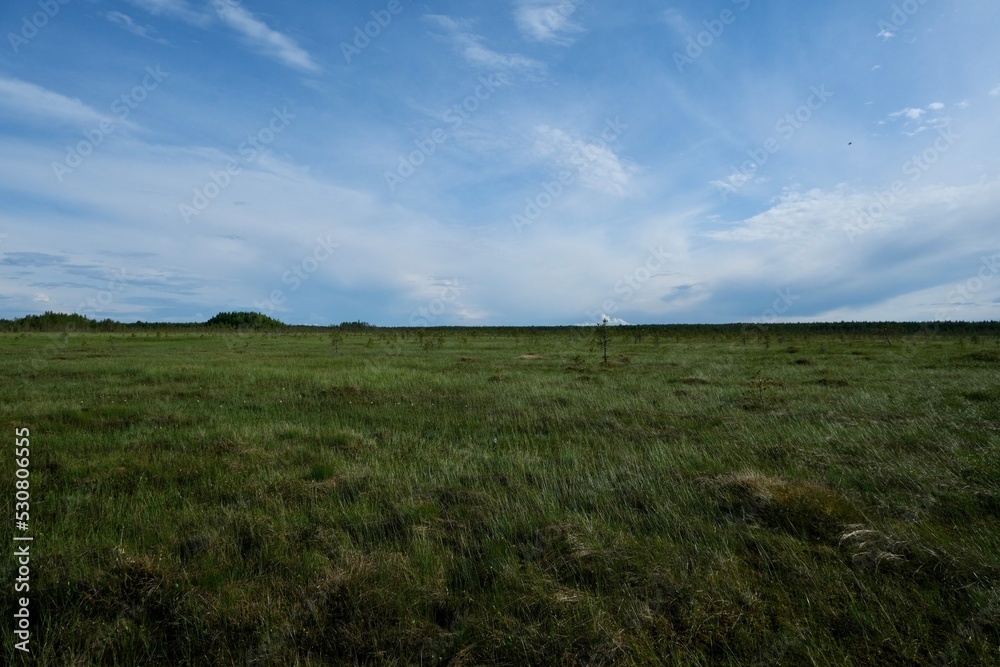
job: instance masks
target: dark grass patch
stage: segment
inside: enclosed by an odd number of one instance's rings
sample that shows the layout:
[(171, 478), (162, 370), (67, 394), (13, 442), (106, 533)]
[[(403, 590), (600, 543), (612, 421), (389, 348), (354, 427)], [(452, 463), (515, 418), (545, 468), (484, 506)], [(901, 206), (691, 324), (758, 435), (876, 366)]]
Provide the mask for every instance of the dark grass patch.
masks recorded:
[(301, 402), (308, 402), (313, 401), (323, 404), (356, 403), (381, 401), (382, 396), (379, 392), (357, 385), (343, 385), (318, 388), (304, 389), (300, 391), (302, 395)]
[(416, 584), (408, 562), (398, 554), (352, 552), (329, 574), (311, 586), (297, 613), (301, 632), (302, 649), (316, 658), (341, 664), (377, 664), (392, 656), (424, 656), (435, 665), (447, 663), (442, 659), (454, 654), (450, 633), (438, 623), (450, 621), (458, 611), (453, 609), (447, 593), (438, 590), (433, 595)]
[(1000, 352), (992, 351), (978, 351), (966, 354), (957, 357), (957, 361), (989, 364), (993, 364), (1000, 363)]
[(845, 526), (837, 542), (838, 549), (852, 568), (883, 577), (893, 577), (919, 585), (923, 591), (934, 591), (945, 599), (952, 598), (965, 599), (971, 587), (981, 585), (989, 586), (1000, 582), (1000, 568), (962, 562), (943, 548), (934, 548), (917, 539), (900, 539), (880, 530), (870, 528), (863, 524), (850, 524)]
[[(41, 582), (36, 587), (39, 613), (34, 646), (53, 657), (40, 661), (47, 664), (63, 664), (67, 655), (98, 656), (96, 664), (145, 664), (152, 665), (193, 664), (198, 661), (239, 661), (247, 646), (256, 643), (257, 629), (251, 626), (235, 628), (224, 622), (213, 627), (206, 620), (206, 611), (181, 573), (167, 561), (151, 556), (131, 556), (119, 550), (91, 578)], [(69, 608), (78, 610), (80, 616), (69, 625), (53, 626), (52, 609)]]
[(346, 506), (357, 502), (371, 491), (371, 481), (366, 477), (347, 476), (338, 474), (316, 479), (311, 468), (300, 479), (282, 479), (265, 487), (265, 493), (281, 499), (282, 502), (292, 507), (309, 506), (318, 503), (336, 502)]
[(755, 523), (784, 531), (804, 539), (829, 541), (839, 534), (843, 526), (859, 518), (859, 513), (847, 500), (830, 488), (810, 482), (792, 481), (753, 472), (719, 476), (707, 482), (715, 490), (719, 510), (724, 516), (744, 522)]
[(1000, 391), (994, 391), (979, 391), (961, 392), (960, 395), (968, 401), (977, 402), (1000, 402)]
[(990, 490), (977, 490), (970, 492), (940, 491), (933, 496), (933, 501), (929, 507), (931, 514), (943, 523), (964, 523), (993, 519), (1000, 519), (1000, 493)]
[(320, 462), (322, 463), (314, 463), (310, 468), (305, 478), (307, 481), (320, 482), (328, 480), (332, 478), (337, 474), (339, 467), (330, 463)]
[(144, 423), (144, 416), (139, 406), (115, 405), (108, 406), (85, 406), (77, 409), (73, 408), (63, 408), (51, 413), (39, 416), (38, 421), (43, 429), (47, 427), (56, 430), (86, 430), (92, 432), (99, 432), (120, 431)]

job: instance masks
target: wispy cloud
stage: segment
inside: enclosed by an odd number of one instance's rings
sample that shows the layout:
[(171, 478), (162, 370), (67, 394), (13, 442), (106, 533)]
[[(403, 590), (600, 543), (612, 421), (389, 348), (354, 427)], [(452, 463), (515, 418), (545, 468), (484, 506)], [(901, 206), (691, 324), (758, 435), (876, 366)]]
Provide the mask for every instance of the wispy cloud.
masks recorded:
[(549, 0), (519, 0), (514, 13), (516, 24), (523, 35), (532, 40), (562, 45), (572, 44), (578, 34), (585, 30), (571, 18), (576, 11), (578, 2), (574, 0), (560, 0), (556, 2)]
[(757, 177), (752, 173), (747, 173), (739, 171), (734, 171), (724, 179), (710, 181), (710, 185), (716, 188), (718, 191), (726, 193), (735, 192), (750, 184), (764, 182), (764, 177)]
[(133, 5), (142, 9), (155, 16), (168, 16), (205, 29), (212, 21), (211, 15), (205, 12), (194, 9), (186, 0), (127, 0)]
[[(805, 192), (790, 190), (783, 193), (773, 207), (742, 221), (729, 230), (711, 232), (706, 235), (713, 240), (738, 242), (771, 241), (790, 241), (796, 239), (812, 238), (845, 229), (857, 222), (859, 212), (869, 203), (870, 198), (860, 193), (850, 193), (845, 190), (831, 191), (813, 189)], [(890, 216), (886, 216), (886, 222), (890, 221)], [(897, 219), (893, 214), (891, 220)]]
[(468, 64), (479, 69), (517, 73), (531, 77), (539, 75), (545, 71), (545, 64), (524, 55), (513, 53), (502, 53), (491, 49), (484, 44), (486, 38), (468, 30), (468, 22), (457, 20), (445, 15), (426, 15), (425, 19), (445, 30), (455, 48)]
[(921, 108), (904, 108), (902, 110), (890, 113), (888, 116), (891, 121), (901, 117), (904, 117), (910, 120), (918, 120), (927, 112)]
[(28, 119), (54, 119), (78, 125), (93, 125), (105, 120), (105, 116), (75, 98), (70, 98), (25, 81), (0, 76), (0, 107), (4, 107)]
[[(706, 234), (710, 239), (734, 242), (778, 242), (803, 241), (830, 254), (835, 244), (849, 252), (855, 252), (849, 245), (847, 231), (859, 224), (863, 210), (870, 209), (876, 199), (875, 195), (841, 186), (832, 189), (786, 190), (769, 209), (739, 222), (730, 229)], [(995, 203), (1000, 195), (1000, 180), (959, 187), (934, 185), (907, 189), (879, 216), (870, 222), (871, 231), (915, 232), (933, 234), (938, 227), (925, 224), (943, 209), (958, 218), (975, 219), (986, 203)]]
[(110, 22), (118, 26), (135, 35), (163, 44), (168, 43), (164, 39), (151, 36), (152, 27), (136, 24), (131, 17), (121, 12), (115, 11), (109, 11), (104, 14), (105, 18)]
[(945, 105), (940, 102), (934, 102), (923, 108), (905, 108), (888, 114), (887, 120), (895, 122), (902, 119), (904, 123), (903, 133), (909, 136), (913, 136), (932, 128), (943, 127), (950, 123), (950, 119), (937, 113), (945, 109)]
[[(309, 53), (290, 37), (272, 28), (256, 17), (236, 0), (210, 0), (209, 6), (212, 11), (203, 11), (195, 8), (185, 0), (127, 0), (132, 4), (154, 15), (171, 17), (203, 29), (211, 27), (216, 21), (239, 34), (252, 49), (287, 66), (307, 72), (317, 72), (321, 69)], [(138, 34), (149, 36), (129, 27), (135, 25), (128, 16), (117, 12), (110, 12), (119, 16), (109, 19)]]
[(565, 131), (547, 126), (536, 127), (537, 138), (535, 146), (537, 154), (554, 162), (558, 168), (567, 169), (577, 174), (581, 184), (592, 190), (620, 196), (628, 193), (635, 167), (624, 162), (607, 143), (601, 140), (591, 143), (572, 137)]
[(687, 35), (690, 31), (690, 25), (681, 12), (675, 8), (671, 8), (663, 11), (660, 15), (661, 20), (680, 35)]
[(242, 35), (252, 47), (288, 66), (310, 72), (315, 72), (320, 69), (308, 52), (303, 49), (291, 38), (284, 34), (272, 29), (243, 7), (229, 0), (213, 0), (213, 5), (220, 20), (227, 26)]

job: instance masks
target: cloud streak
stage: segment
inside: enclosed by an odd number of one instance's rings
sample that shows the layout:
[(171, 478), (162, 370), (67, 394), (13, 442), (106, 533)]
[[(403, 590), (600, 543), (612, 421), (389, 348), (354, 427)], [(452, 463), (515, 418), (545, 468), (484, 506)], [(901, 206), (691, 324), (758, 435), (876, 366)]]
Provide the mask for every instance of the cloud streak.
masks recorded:
[(483, 36), (470, 31), (468, 22), (457, 20), (445, 15), (426, 15), (424, 18), (445, 31), (454, 48), (469, 66), (482, 70), (524, 75), (530, 78), (542, 76), (547, 68), (539, 61), (517, 53), (502, 53), (487, 47)]
[(518, 0), (514, 14), (516, 23), (523, 36), (531, 40), (565, 46), (571, 45), (584, 30), (582, 26), (572, 20), (580, 0), (561, 0), (557, 2), (550, 0)]
[[(286, 66), (308, 73), (318, 73), (321, 69), (312, 56), (292, 38), (272, 28), (235, 0), (210, 0), (211, 11), (202, 11), (195, 8), (185, 0), (127, 0), (132, 4), (155, 16), (167, 16), (202, 29), (208, 29), (218, 23), (238, 34), (251, 49)], [(135, 25), (131, 18), (119, 12), (110, 12), (109, 20), (140, 36), (148, 37), (146, 29)]]
[(309, 72), (316, 72), (320, 69), (311, 56), (291, 38), (269, 27), (240, 5), (228, 0), (213, 0), (214, 9), (222, 23), (242, 36), (252, 48), (290, 67)]
[(98, 124), (107, 117), (77, 99), (65, 96), (32, 83), (17, 79), (0, 76), (0, 107), (4, 107), (21, 117), (30, 121), (41, 122), (55, 120), (81, 126)]
[(630, 190), (636, 168), (619, 157), (608, 141), (601, 139), (586, 141), (573, 137), (563, 130), (543, 125), (535, 129), (537, 137), (535, 148), (538, 155), (549, 160), (559, 169), (565, 169), (576, 173), (582, 185), (592, 190), (617, 196), (625, 196)]
[(132, 18), (126, 14), (116, 11), (109, 11), (104, 13), (105, 18), (110, 22), (135, 35), (158, 43), (165, 44), (167, 43), (165, 39), (154, 37), (150, 34), (151, 28), (147, 26), (136, 24)]
[(195, 9), (185, 0), (128, 0), (129, 3), (155, 16), (166, 16), (177, 19), (194, 26), (201, 28), (206, 28), (213, 22), (210, 14)]

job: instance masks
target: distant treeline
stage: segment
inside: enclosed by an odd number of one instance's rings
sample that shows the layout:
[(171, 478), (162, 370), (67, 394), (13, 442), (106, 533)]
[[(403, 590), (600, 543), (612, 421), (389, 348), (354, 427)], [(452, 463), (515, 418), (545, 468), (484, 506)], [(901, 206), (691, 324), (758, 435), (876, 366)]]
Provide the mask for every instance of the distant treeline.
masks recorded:
[(0, 331), (79, 332), (115, 332), (153, 329), (158, 330), (223, 329), (258, 329), (262, 330), (288, 328), (284, 323), (262, 314), (254, 312), (223, 312), (202, 323), (159, 323), (138, 321), (133, 323), (123, 323), (110, 319), (96, 320), (77, 314), (57, 313), (48, 311), (41, 315), (30, 315), (14, 320), (0, 320)]
[[(81, 315), (50, 312), (10, 320), (0, 319), (0, 332), (123, 332), (148, 330), (167, 331), (202, 331), (253, 330), (283, 332), (302, 332), (339, 330), (349, 332), (379, 332), (421, 335), (425, 332), (466, 332), (476, 335), (530, 335), (574, 331), (585, 331), (594, 327), (562, 326), (437, 327), (380, 327), (359, 321), (326, 326), (308, 325), (289, 325), (257, 312), (238, 311), (219, 313), (207, 321), (199, 323), (163, 323), (145, 322), (123, 323), (108, 319), (98, 321)], [(948, 322), (866, 322), (679, 324), (634, 325), (608, 327), (613, 335), (669, 335), (679, 337), (721, 336), (862, 335), (892, 337), (915, 335), (955, 334), (962, 335), (1000, 335), (1000, 322)]]
[(248, 330), (290, 330), (315, 329), (322, 330), (337, 328), (349, 331), (371, 330), (377, 328), (370, 324), (358, 321), (323, 327), (313, 327), (291, 326), (261, 313), (248, 311), (221, 312), (204, 322), (182, 323), (163, 323), (139, 321), (132, 323), (123, 323), (111, 319), (97, 320), (77, 314), (70, 314), (47, 311), (41, 315), (30, 315), (12, 320), (0, 319), (0, 331), (11, 332), (122, 332), (141, 330), (224, 330), (229, 329)]
[(268, 329), (283, 328), (287, 325), (271, 317), (255, 312), (220, 312), (205, 323), (206, 326), (213, 327), (224, 327), (240, 329)]

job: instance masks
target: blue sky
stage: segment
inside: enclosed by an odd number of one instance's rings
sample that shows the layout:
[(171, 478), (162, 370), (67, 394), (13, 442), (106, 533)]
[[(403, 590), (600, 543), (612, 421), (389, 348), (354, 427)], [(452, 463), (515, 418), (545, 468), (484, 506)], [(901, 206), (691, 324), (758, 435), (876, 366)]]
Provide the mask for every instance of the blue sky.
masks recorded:
[(824, 3), (748, 0), (613, 3), (596, 0), (387, 1), (333, 3), (256, 0), (9, 0), (0, 14), (0, 318), (52, 310), (127, 321), (198, 321), (224, 310), (258, 310), (290, 323), (328, 324), (361, 319), (379, 325), (559, 325), (611, 319), (633, 323), (862, 320), (1000, 319), (1000, 48), (995, 37), (1000, 5), (993, 0), (842, 0)]

